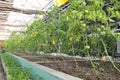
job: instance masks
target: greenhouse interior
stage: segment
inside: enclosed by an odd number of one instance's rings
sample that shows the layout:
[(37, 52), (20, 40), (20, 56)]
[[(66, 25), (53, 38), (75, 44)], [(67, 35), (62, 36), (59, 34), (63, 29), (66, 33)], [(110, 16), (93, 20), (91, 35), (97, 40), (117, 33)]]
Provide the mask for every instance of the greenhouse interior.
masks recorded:
[(0, 80), (120, 80), (120, 0), (0, 0)]

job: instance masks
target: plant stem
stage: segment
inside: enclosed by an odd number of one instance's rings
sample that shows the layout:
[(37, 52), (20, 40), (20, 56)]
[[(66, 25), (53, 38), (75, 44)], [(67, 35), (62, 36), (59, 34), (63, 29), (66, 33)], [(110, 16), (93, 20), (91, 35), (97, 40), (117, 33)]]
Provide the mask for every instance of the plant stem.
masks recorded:
[[(88, 49), (87, 50), (87, 54), (89, 58), (90, 62), (91, 63), (94, 70), (96, 71), (95, 65), (94, 64), (92, 60)], [(87, 35), (85, 35), (86, 43), (87, 46), (88, 44), (88, 40)]]
[(115, 69), (119, 72), (120, 72), (120, 70), (114, 63), (109, 56), (108, 52), (106, 48), (106, 46), (102, 39), (101, 40), (101, 41), (103, 45), (105, 52), (108, 57), (109, 60), (112, 64)]
[[(80, 69), (79, 68), (78, 64), (76, 58), (77, 57), (73, 57), (75, 62), (76, 68)], [(75, 54), (73, 43), (72, 44), (72, 50), (74, 52), (72, 52), (74, 56)]]

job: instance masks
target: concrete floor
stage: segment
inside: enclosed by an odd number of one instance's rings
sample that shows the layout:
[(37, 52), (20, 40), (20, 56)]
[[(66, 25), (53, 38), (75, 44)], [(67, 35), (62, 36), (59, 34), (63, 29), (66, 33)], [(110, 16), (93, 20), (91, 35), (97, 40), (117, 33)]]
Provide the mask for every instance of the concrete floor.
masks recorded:
[(3, 67), (0, 59), (0, 80), (7, 80), (5, 78), (5, 74), (3, 70)]

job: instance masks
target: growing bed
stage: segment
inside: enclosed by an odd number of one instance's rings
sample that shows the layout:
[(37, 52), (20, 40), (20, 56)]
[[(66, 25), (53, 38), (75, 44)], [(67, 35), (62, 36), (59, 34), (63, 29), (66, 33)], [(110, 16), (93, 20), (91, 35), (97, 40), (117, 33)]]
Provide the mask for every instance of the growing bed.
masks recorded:
[[(30, 61), (34, 62), (38, 64), (43, 65), (56, 70), (69, 74), (73, 76), (81, 78), (85, 80), (119, 80), (120, 78), (120, 73), (116, 70), (114, 69), (112, 64), (110, 64), (112, 63), (108, 61), (106, 62), (102, 62), (98, 60), (94, 60), (93, 63), (95, 64), (96, 70), (94, 70), (89, 60), (87, 60), (80, 58), (65, 57), (61, 56), (45, 55), (40, 54), (38, 55), (33, 55), (25, 53), (14, 53), (14, 54), (24, 58)], [(115, 63), (118, 68), (120, 68), (120, 63), (116, 63), (118, 62)]]
[[(3, 63), (5, 63), (7, 62), (7, 68), (6, 67), (6, 63), (5, 65), (4, 69), (5, 68), (6, 70), (8, 67), (8, 74), (7, 76), (9, 76), (9, 73), (11, 78), (14, 74), (14, 76), (18, 76), (20, 78), (21, 75), (19, 74), (19, 75), (15, 73), (20, 73), (22, 72), (15, 69), (19, 68), (15, 66), (14, 67), (10, 66), (13, 65), (14, 62), (18, 62), (16, 63), (21, 65), (20, 66), (18, 65), (20, 68), (18, 69), (26, 69), (23, 71), (29, 70), (31, 71), (27, 71), (26, 74), (23, 75), (25, 76), (22, 75), (23, 78), (20, 80), (24, 80), (23, 79), (26, 75), (27, 74), (29, 74), (30, 77), (27, 77), (27, 79), (25, 78), (25, 80), (29, 80), (28, 79), (29, 78), (31, 80), (69, 80), (67, 79), (72, 80), (84, 80), (64, 73), (58, 71), (44, 66), (37, 64), (22, 58), (17, 56), (10, 53), (3, 53), (3, 54), (2, 58), (4, 59)], [(14, 71), (12, 74), (11, 76), (11, 72), (10, 73), (9, 71), (11, 71), (11, 69)], [(15, 77), (11, 80), (16, 80), (17, 77)], [(15, 70), (18, 71), (19, 72), (15, 72)], [(6, 60), (10, 59), (9, 60), (9, 61)], [(7, 59), (4, 58), (6, 57)], [(11, 65), (9, 64), (12, 63)], [(11, 63), (8, 63), (9, 62)], [(28, 72), (30, 73), (27, 73)]]

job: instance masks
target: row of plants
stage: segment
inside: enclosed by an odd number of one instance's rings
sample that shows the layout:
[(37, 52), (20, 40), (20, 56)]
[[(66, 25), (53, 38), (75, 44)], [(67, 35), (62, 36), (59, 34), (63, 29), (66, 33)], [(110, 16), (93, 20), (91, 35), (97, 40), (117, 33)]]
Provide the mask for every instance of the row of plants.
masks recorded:
[[(101, 56), (106, 55), (105, 52), (102, 42), (103, 41), (107, 50), (109, 55), (111, 55), (115, 53), (116, 40), (120, 40), (119, 39), (120, 34), (115, 34), (113, 29), (110, 26), (111, 23), (115, 23), (115, 21), (120, 19), (120, 14), (119, 10), (120, 6), (120, 2), (116, 0), (90, 0), (69, 0), (70, 4), (70, 5), (65, 12), (61, 13), (61, 9), (60, 8), (56, 8), (52, 9), (52, 11), (48, 13), (49, 20), (46, 23), (45, 21), (36, 19), (31, 25), (27, 26), (27, 31), (17, 34), (15, 31), (9, 39), (4, 42), (4, 46), (6, 50), (24, 52), (34, 53), (44, 51), (42, 52), (49, 53), (55, 52), (58, 53), (64, 53), (69, 55), (73, 55), (88, 56), (87, 51), (89, 52), (91, 56)], [(107, 8), (104, 6), (107, 4), (111, 4), (107, 6)]]
[[(42, 52), (47, 53), (63, 53), (69, 55), (75, 56), (78, 55), (83, 57), (84, 56), (90, 57), (93, 56), (98, 57), (105, 56), (111, 56), (116, 53), (116, 43), (117, 39), (119, 42), (120, 38), (120, 33), (114, 33), (115, 29), (111, 24), (116, 23), (116, 21), (120, 20), (120, 2), (117, 0), (69, 0), (70, 5), (67, 8), (64, 12), (63, 12), (61, 8), (55, 8), (51, 10), (52, 11), (47, 14), (49, 20), (45, 21), (41, 20), (37, 18), (35, 20), (31, 25), (26, 26), (27, 30), (26, 31), (19, 34), (15, 32), (13, 32), (10, 38), (4, 42), (4, 48), (7, 50), (14, 52), (30, 53), (35, 54), (42, 51)], [(114, 69), (120, 72), (120, 70), (112, 60), (110, 57), (108, 57), (108, 59), (111, 63)], [(90, 61), (95, 71), (97, 68), (96, 63), (94, 63), (91, 58)], [(76, 68), (79, 68), (78, 64), (76, 59), (74, 58)], [(107, 60), (103, 60), (104, 63)], [(57, 60), (54, 61), (57, 63)], [(64, 61), (64, 56), (63, 59)]]
[(4, 63), (8, 73), (6, 77), (8, 78), (6, 79), (13, 80), (19, 80), (17, 79), (22, 80), (43, 80), (43, 78), (37, 76), (33, 76), (29, 73), (31, 73), (31, 69), (29, 68), (22, 68), (21, 65), (17, 59), (10, 55), (4, 52), (1, 52), (1, 55), (0, 55)]
[(17, 60), (18, 59), (16, 59), (13, 57), (5, 53), (1, 53), (1, 57), (8, 71), (7, 79), (14, 80), (19, 80), (17, 79), (24, 80), (31, 80), (30, 77), (30, 72), (31, 70), (27, 68), (21, 68), (21, 66)]

